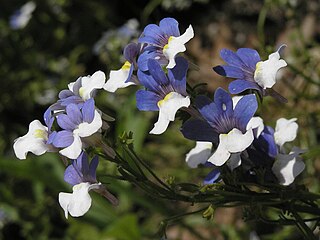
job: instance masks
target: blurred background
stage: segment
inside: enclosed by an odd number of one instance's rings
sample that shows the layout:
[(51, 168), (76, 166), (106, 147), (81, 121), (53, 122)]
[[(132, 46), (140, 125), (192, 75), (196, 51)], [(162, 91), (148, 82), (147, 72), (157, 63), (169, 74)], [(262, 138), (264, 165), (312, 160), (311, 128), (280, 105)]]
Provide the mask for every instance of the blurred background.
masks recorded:
[[(193, 207), (181, 203), (152, 199), (145, 193), (125, 182), (108, 178), (107, 174), (116, 174), (116, 168), (105, 161), (101, 161), (98, 176), (120, 200), (120, 205), (115, 209), (106, 200), (94, 193), (92, 209), (83, 217), (65, 219), (57, 200), (59, 191), (71, 191), (71, 187), (63, 181), (64, 165), (56, 154), (46, 154), (39, 157), (29, 154), (27, 160), (19, 161), (13, 154), (12, 146), (14, 139), (25, 134), (31, 121), (35, 119), (42, 120), (43, 111), (57, 99), (58, 92), (80, 76), (89, 75), (100, 69), (108, 75), (110, 70), (120, 68), (124, 61), (122, 54), (123, 47), (131, 41), (135, 41), (145, 26), (150, 23), (157, 23), (164, 17), (174, 17), (179, 21), (180, 31), (184, 32), (190, 23), (194, 26), (195, 38), (188, 43), (185, 55), (192, 64), (188, 77), (189, 84), (207, 83), (207, 87), (200, 90), (212, 93), (217, 86), (227, 87), (229, 80), (220, 77), (212, 71), (212, 67), (222, 63), (218, 52), (223, 48), (236, 49), (240, 47), (250, 47), (258, 50), (263, 60), (283, 43), (288, 45), (282, 56), (288, 63), (288, 67), (280, 72), (275, 89), (288, 99), (290, 103), (282, 104), (268, 97), (258, 114), (273, 128), (277, 119), (297, 117), (300, 128), (298, 138), (293, 144), (309, 150), (304, 156), (307, 167), (300, 181), (314, 192), (319, 192), (320, 158), (320, 6), (319, 0), (230, 0), (220, 1), (198, 0), (146, 0), (136, 1), (124, 0), (112, 1), (94, 0), (86, 1), (64, 0), (34, 0), (22, 9), (28, 1), (17, 0), (0, 0), (0, 172), (0, 239), (105, 239), (126, 240), (159, 239), (156, 234), (162, 219), (187, 211)], [(135, 107), (135, 86), (112, 94), (101, 91), (97, 97), (97, 106), (118, 120), (111, 124), (110, 139), (116, 140), (123, 131), (133, 130), (136, 150), (162, 178), (185, 182), (200, 183), (210, 169), (189, 169), (185, 163), (185, 155), (196, 143), (183, 138), (179, 130), (181, 122), (177, 121), (161, 136), (147, 135), (156, 120), (157, 114), (137, 111)], [(243, 220), (241, 208), (217, 209), (214, 219), (210, 221), (202, 218), (201, 214), (188, 217), (178, 223), (170, 225), (167, 230), (168, 239), (252, 239), (300, 239), (299, 233), (292, 227), (275, 226)], [(21, 18), (22, 11), (29, 11), (29, 16)]]

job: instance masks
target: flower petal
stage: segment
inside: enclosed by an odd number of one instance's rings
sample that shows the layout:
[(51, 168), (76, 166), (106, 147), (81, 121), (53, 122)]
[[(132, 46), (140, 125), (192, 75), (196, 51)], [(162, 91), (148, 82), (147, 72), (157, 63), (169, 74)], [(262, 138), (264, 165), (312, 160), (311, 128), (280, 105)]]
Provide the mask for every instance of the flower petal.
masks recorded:
[(260, 86), (255, 82), (248, 81), (246, 80), (239, 79), (234, 81), (233, 81), (229, 84), (228, 89), (231, 94), (238, 94), (244, 91), (249, 89), (253, 89), (258, 91), (261, 92), (262, 90)]
[(82, 77), (81, 80), (82, 85), (79, 90), (79, 95), (84, 99), (82, 100), (87, 100), (92, 97), (93, 91), (96, 89), (102, 89), (105, 83), (105, 74), (101, 71), (97, 71), (91, 76)]
[(196, 142), (196, 146), (192, 149), (186, 154), (186, 161), (189, 167), (192, 168), (197, 168), (199, 164), (203, 164), (207, 161), (211, 154), (212, 143), (210, 142)]
[(188, 64), (187, 60), (182, 57), (177, 57), (176, 60), (176, 65), (174, 68), (170, 69), (168, 69), (168, 76), (170, 83), (173, 87), (175, 91), (183, 95), (187, 95), (186, 88), (186, 76), (188, 69)]
[(228, 161), (227, 160), (227, 165), (230, 169), (232, 171), (236, 168), (240, 166), (241, 164), (241, 153), (232, 153)]
[(295, 118), (289, 119), (281, 118), (277, 120), (276, 125), (274, 136), (276, 144), (281, 148), (282, 147), (284, 143), (293, 141), (296, 137), (297, 135), (298, 125), (296, 122), (297, 119)]
[(46, 144), (48, 137), (47, 127), (41, 124), (42, 123), (38, 120), (33, 120), (29, 125), (29, 129), (27, 134), (21, 137), (17, 138), (14, 142), (13, 148), (16, 156), (20, 159), (26, 159), (27, 152), (31, 152), (36, 155), (40, 155), (48, 151), (52, 148), (50, 145)]
[(67, 157), (71, 159), (77, 159), (81, 153), (82, 151), (82, 142), (80, 138), (77, 134), (73, 134), (74, 140), (71, 145), (66, 148), (63, 149), (59, 151), (60, 154)]
[(85, 122), (81, 123), (75, 131), (81, 137), (86, 137), (90, 136), (99, 131), (102, 126), (102, 119), (100, 114), (96, 109), (94, 112), (94, 119), (89, 123)]
[(167, 68), (172, 68), (176, 65), (175, 58), (175, 57), (178, 53), (183, 52), (186, 50), (185, 44), (191, 39), (194, 37), (194, 32), (192, 26), (190, 25), (185, 32), (185, 33), (178, 37), (170, 36), (169, 41), (168, 39), (168, 44), (164, 46), (163, 51), (164, 56), (169, 60), (169, 62), (167, 66)]
[(276, 75), (279, 69), (284, 67), (288, 65), (287, 64), (284, 59), (280, 59), (280, 55), (278, 51), (275, 52), (269, 55), (268, 60), (265, 61), (261, 61), (256, 64), (256, 69), (254, 75), (254, 79), (263, 89), (270, 88), (276, 83)]
[(225, 149), (229, 151), (231, 153), (235, 153), (244, 151), (246, 148), (250, 146), (254, 139), (253, 133), (252, 129), (250, 129), (244, 134), (238, 129), (234, 128), (227, 134), (220, 134), (219, 139), (221, 140), (220, 141), (219, 145), (223, 145)]
[(70, 213), (70, 215), (74, 217), (78, 217), (82, 216), (90, 209), (92, 200), (88, 192), (92, 189), (98, 189), (102, 183), (92, 184), (85, 182), (85, 183), (81, 183), (74, 186), (73, 188), (73, 192), (72, 194), (68, 193), (62, 193), (64, 192), (59, 193), (59, 202), (65, 213), (65, 217), (68, 218), (68, 213)]
[(203, 182), (204, 185), (212, 184), (216, 182), (219, 179), (220, 175), (220, 170), (216, 168), (217, 169), (213, 169), (205, 178)]
[(136, 93), (136, 100), (137, 108), (141, 111), (159, 111), (159, 108), (157, 104), (161, 99), (157, 94), (151, 91), (143, 90), (138, 90)]
[(64, 130), (56, 133), (53, 139), (52, 143), (55, 147), (60, 148), (64, 148), (70, 146), (73, 142), (74, 141), (73, 134), (71, 131)]
[(169, 36), (173, 36), (177, 37), (180, 36), (180, 32), (178, 26), (178, 22), (173, 18), (165, 18), (160, 21), (159, 25), (161, 29), (165, 34)]
[(221, 65), (213, 67), (213, 70), (218, 74), (222, 76), (224, 76), (232, 78), (236, 78), (241, 79), (245, 77), (245, 74), (244, 74), (242, 69), (234, 66), (224, 65)]
[(225, 146), (221, 144), (219, 144), (216, 150), (211, 156), (208, 160), (208, 161), (216, 166), (220, 166), (224, 164), (230, 157), (230, 152), (226, 150)]
[(133, 65), (131, 63), (127, 62), (118, 70), (111, 70), (110, 72), (110, 76), (109, 78), (103, 87), (106, 91), (110, 92), (114, 92), (118, 89), (121, 88), (125, 88), (131, 85), (133, 85), (136, 83), (132, 82), (127, 82), (127, 80), (131, 77), (133, 69)]
[(259, 54), (256, 50), (248, 48), (239, 48), (236, 53), (245, 64), (254, 72), (256, 67), (257, 62), (261, 61), (260, 55)]
[(257, 139), (263, 131), (264, 129), (264, 125), (263, 121), (261, 117), (252, 117), (249, 121), (246, 127), (246, 130), (249, 130), (250, 128), (254, 130), (254, 134)]
[(148, 68), (149, 72), (155, 81), (160, 85), (168, 85), (169, 81), (166, 75), (162, 69), (160, 65), (157, 61), (153, 59), (149, 59), (148, 62)]
[(273, 173), (275, 174), (278, 179), (280, 184), (283, 185), (289, 185), (294, 181), (295, 177), (299, 175), (304, 169), (305, 168), (305, 164), (304, 163), (299, 155), (300, 153), (305, 152), (300, 150), (302, 149), (297, 148), (293, 148), (289, 155), (283, 154), (279, 154), (272, 168)]
[(167, 94), (165, 98), (162, 100), (158, 102), (159, 110), (159, 116), (158, 121), (154, 124), (154, 128), (149, 132), (152, 134), (160, 134), (164, 132), (167, 128), (170, 121), (174, 121), (175, 115), (178, 110), (182, 107), (188, 107), (190, 104), (190, 100), (189, 96), (185, 97), (180, 94), (175, 92), (170, 92), (172, 93)]

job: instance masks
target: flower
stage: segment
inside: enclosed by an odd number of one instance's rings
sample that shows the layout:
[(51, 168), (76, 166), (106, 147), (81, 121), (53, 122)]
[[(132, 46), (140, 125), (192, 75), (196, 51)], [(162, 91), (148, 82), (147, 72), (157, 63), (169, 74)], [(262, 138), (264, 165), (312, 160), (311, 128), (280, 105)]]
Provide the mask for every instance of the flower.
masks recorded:
[(186, 162), (190, 168), (197, 168), (199, 164), (205, 164), (210, 156), (211, 156), (211, 152), (212, 144), (211, 142), (203, 142), (197, 141), (196, 144), (196, 146), (187, 153), (186, 158)]
[(254, 138), (252, 128), (247, 129), (248, 123), (253, 116), (257, 109), (257, 104), (256, 97), (252, 94), (243, 96), (234, 107), (233, 102), (229, 94), (221, 88), (218, 88), (215, 93), (213, 102), (205, 96), (199, 96), (196, 100), (196, 105), (203, 119), (190, 119), (183, 124), (181, 131), (186, 138), (198, 141), (204, 141), (213, 142), (217, 147), (214, 153), (209, 157), (208, 161), (217, 166), (223, 165), (226, 161), (230, 159), (231, 169), (240, 165), (241, 161), (239, 152), (240, 153), (250, 146)]
[(27, 25), (30, 20), (32, 16), (32, 12), (35, 10), (36, 6), (36, 5), (34, 2), (30, 1), (26, 3), (21, 7), (21, 8), (15, 11), (13, 15), (11, 15), (10, 20), (10, 27), (13, 29), (22, 29)]
[(68, 183), (73, 186), (73, 193), (59, 192), (59, 202), (65, 213), (65, 217), (68, 218), (68, 214), (74, 217), (82, 216), (90, 209), (92, 200), (89, 194), (89, 190), (95, 190), (101, 193), (108, 198), (110, 202), (117, 206), (118, 200), (110, 193), (109, 193), (101, 183), (97, 181), (96, 176), (96, 171), (98, 164), (98, 157), (96, 156), (93, 158), (89, 166), (88, 159), (86, 153), (82, 152), (77, 159), (72, 161), (72, 164), (67, 167), (64, 174), (64, 180)]
[(15, 139), (13, 147), (16, 156), (20, 159), (26, 159), (27, 153), (31, 152), (36, 155), (41, 155), (48, 151), (54, 151), (54, 147), (50, 144), (47, 143), (48, 137), (48, 127), (42, 125), (40, 121), (38, 120), (33, 120), (29, 125), (29, 129), (27, 134), (23, 136), (16, 139)]
[(220, 75), (232, 78), (238, 79), (232, 82), (231, 82), (229, 86), (229, 90), (231, 94), (237, 94), (249, 89), (253, 89), (258, 91), (262, 96), (266, 95), (266, 88), (272, 88), (276, 81), (276, 75), (279, 69), (280, 69), (288, 65), (283, 59), (280, 59), (279, 51), (287, 45), (281, 45), (277, 51), (269, 55), (268, 60), (261, 61), (259, 54), (256, 50), (248, 48), (241, 48), (234, 52), (228, 49), (222, 49), (220, 52), (220, 57), (229, 65), (220, 65), (213, 68), (214, 71)]
[(123, 65), (119, 70), (111, 70), (110, 72), (110, 76), (109, 78), (103, 87), (106, 91), (110, 92), (114, 92), (119, 88), (124, 88), (128, 86), (133, 85), (138, 83), (138, 81), (134, 75), (133, 76), (133, 71), (137, 69), (135, 68), (136, 62), (136, 58), (138, 55), (140, 51), (141, 46), (132, 42), (125, 47), (124, 52), (124, 56), (126, 60), (126, 61)]
[(56, 116), (57, 122), (58, 124), (63, 130), (57, 132), (53, 132), (50, 136), (49, 139), (55, 147), (60, 148), (64, 148), (58, 152), (71, 159), (76, 159), (80, 154), (83, 148), (83, 143), (87, 137), (91, 136), (96, 133), (101, 129), (102, 125), (102, 121), (100, 113), (95, 109), (94, 101), (91, 97), (89, 100), (85, 101), (83, 105), (77, 105), (72, 103), (66, 106), (66, 113), (61, 113)]
[(139, 43), (144, 43), (149, 44), (144, 50), (140, 56), (138, 60), (138, 64), (139, 68), (143, 71), (148, 71), (148, 59), (154, 59), (158, 60), (161, 65), (167, 65), (167, 68), (172, 69), (176, 65), (175, 58), (177, 54), (186, 50), (185, 44), (194, 37), (194, 32), (192, 27), (190, 24), (184, 34), (180, 35), (180, 32), (178, 26), (179, 23), (173, 18), (165, 18), (160, 21), (159, 26), (154, 24), (150, 24), (145, 27), (142, 36), (138, 39)]
[(297, 135), (298, 125), (295, 121), (298, 119), (294, 118), (288, 120), (284, 118), (281, 118), (277, 120), (276, 125), (274, 136), (276, 144), (278, 145), (280, 149), (281, 149), (283, 145), (287, 142), (289, 142), (293, 141), (296, 137)]
[(149, 132), (152, 134), (162, 134), (167, 128), (170, 121), (174, 121), (176, 112), (183, 107), (188, 107), (190, 104), (190, 99), (186, 92), (186, 75), (188, 68), (188, 64), (186, 60), (180, 57), (176, 59), (177, 65), (173, 68), (168, 70), (168, 74), (166, 75), (159, 64), (156, 60), (150, 59), (148, 62), (149, 72), (143, 72), (138, 69), (138, 77), (141, 84), (146, 87), (146, 90), (140, 90), (136, 92), (137, 108), (141, 111), (159, 111), (158, 121), (154, 124), (154, 128)]

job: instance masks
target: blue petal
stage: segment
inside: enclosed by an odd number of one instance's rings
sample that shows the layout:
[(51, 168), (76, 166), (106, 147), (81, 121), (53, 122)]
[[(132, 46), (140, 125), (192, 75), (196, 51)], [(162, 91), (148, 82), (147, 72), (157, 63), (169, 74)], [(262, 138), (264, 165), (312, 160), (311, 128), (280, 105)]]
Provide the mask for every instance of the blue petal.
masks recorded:
[(125, 59), (131, 63), (133, 63), (135, 59), (139, 52), (138, 44), (134, 43), (130, 43), (124, 48), (124, 52), (123, 54)]
[(143, 43), (154, 44), (160, 47), (160, 46), (164, 47), (163, 42), (167, 41), (167, 39), (165, 37), (163, 32), (158, 25), (154, 24), (150, 24), (145, 27), (142, 35), (138, 40), (139, 43)]
[(95, 112), (95, 105), (94, 100), (95, 99), (91, 98), (84, 103), (82, 108), (81, 110), (83, 117), (83, 122), (91, 123), (93, 121)]
[(74, 93), (72, 91), (68, 90), (62, 90), (61, 92), (60, 90), (58, 97), (60, 98), (58, 99), (63, 99), (67, 98), (71, 96), (74, 96)]
[(139, 82), (145, 87), (149, 90), (151, 90), (155, 92), (159, 92), (160, 90), (159, 82), (158, 84), (152, 76), (151, 76), (149, 72), (145, 72), (138, 70), (137, 74)]
[(158, 47), (152, 46), (148, 46), (150, 47), (145, 48), (143, 52), (139, 55), (138, 62), (138, 68), (143, 71), (148, 71), (148, 60), (151, 59), (156, 59), (160, 64), (161, 65), (165, 65), (169, 62), (163, 54), (162, 49), (161, 51)]
[(233, 81), (230, 83), (228, 88), (231, 94), (237, 94), (249, 89), (253, 89), (258, 91), (261, 92), (262, 92), (262, 89), (257, 83), (245, 80), (240, 80), (242, 79)]
[(234, 112), (234, 118), (236, 119), (237, 125), (236, 127), (243, 132), (247, 131), (246, 130), (246, 127), (249, 121), (254, 115), (258, 107), (256, 96), (253, 94), (249, 94), (251, 95), (246, 95), (244, 96), (240, 99), (235, 107)]
[(214, 101), (219, 111), (220, 112), (226, 116), (227, 118), (231, 118), (233, 114), (233, 103), (230, 94), (223, 89), (219, 87), (215, 92), (214, 97)]
[(76, 162), (74, 162), (75, 169), (76, 169), (82, 173), (83, 178), (87, 175), (89, 175), (89, 168), (88, 157), (86, 153), (82, 151), (82, 152), (76, 160)]
[(149, 72), (155, 80), (159, 85), (168, 85), (169, 81), (166, 75), (161, 67), (157, 61), (153, 59), (149, 59), (148, 62), (148, 68)]
[(168, 36), (172, 36), (176, 37), (180, 36), (180, 34), (178, 26), (179, 23), (173, 18), (165, 18), (160, 21), (159, 25), (162, 31)]
[(246, 65), (253, 71), (255, 71), (257, 62), (261, 61), (259, 54), (256, 50), (248, 48), (241, 48), (237, 50), (237, 54)]
[(66, 108), (66, 112), (71, 122), (72, 121), (75, 125), (79, 125), (82, 121), (82, 115), (78, 105), (74, 104), (68, 104)]
[(70, 104), (77, 104), (83, 102), (83, 99), (79, 96), (73, 95), (75, 96), (71, 96), (63, 99), (59, 99), (58, 102), (59, 104), (60, 102), (61, 106), (64, 106), (65, 107)]
[(159, 108), (157, 104), (161, 99), (156, 93), (150, 91), (142, 90), (138, 90), (136, 93), (137, 108), (141, 111), (159, 111)]
[(49, 133), (48, 137), (47, 144), (52, 144), (55, 137), (57, 133), (58, 132), (54, 131), (50, 133)]
[(277, 156), (278, 152), (278, 149), (274, 139), (274, 129), (268, 126), (265, 126), (265, 127), (258, 139), (255, 139), (255, 141), (253, 143), (256, 149), (259, 149), (263, 151), (273, 158)]
[(77, 160), (73, 160), (72, 164), (67, 167), (64, 173), (64, 181), (72, 185), (73, 186), (82, 183), (82, 176), (80, 176), (81, 173), (77, 170), (75, 169), (74, 164), (74, 162)]
[(99, 163), (99, 161), (98, 156), (96, 156), (91, 160), (89, 168), (89, 174), (92, 182), (96, 182), (97, 181), (96, 178), (96, 170)]
[(184, 137), (191, 140), (213, 142), (218, 143), (218, 135), (214, 130), (206, 121), (199, 119), (190, 119), (184, 123), (181, 128), (181, 131)]
[(206, 186), (208, 184), (212, 184), (214, 183), (219, 179), (220, 175), (220, 170), (216, 168), (217, 169), (213, 169), (205, 178), (203, 182)]
[(63, 129), (72, 131), (77, 128), (77, 126), (74, 122), (73, 123), (70, 119), (66, 114), (60, 114), (56, 117), (58, 125)]
[(245, 76), (245, 75), (242, 69), (237, 67), (226, 65), (218, 65), (220, 66), (213, 67), (213, 69), (217, 74), (228, 77), (233, 78), (244, 78)]
[(168, 77), (171, 84), (175, 91), (183, 95), (187, 95), (186, 90), (186, 76), (188, 69), (188, 64), (187, 60), (182, 57), (176, 57), (175, 62), (176, 60), (176, 64), (174, 68), (168, 70)]
[(133, 74), (134, 68), (134, 64), (131, 64), (128, 76), (126, 80), (125, 79), (125, 83), (129, 82), (133, 82), (132, 81), (134, 82), (132, 76)]
[(53, 141), (53, 145), (56, 147), (60, 148), (64, 148), (69, 146), (73, 143), (74, 139), (73, 134), (71, 131), (63, 130), (58, 132), (57, 132), (54, 137)]
[(198, 96), (195, 100), (195, 104), (199, 112), (200, 112), (204, 119), (206, 119), (211, 125), (215, 125), (219, 120), (221, 115), (224, 114), (219, 110), (221, 109), (217, 107), (215, 103), (208, 99), (207, 97), (203, 96)]
[(236, 67), (243, 69), (246, 69), (246, 66), (238, 55), (232, 51), (228, 49), (223, 49), (220, 51), (220, 55), (223, 60), (231, 66)]

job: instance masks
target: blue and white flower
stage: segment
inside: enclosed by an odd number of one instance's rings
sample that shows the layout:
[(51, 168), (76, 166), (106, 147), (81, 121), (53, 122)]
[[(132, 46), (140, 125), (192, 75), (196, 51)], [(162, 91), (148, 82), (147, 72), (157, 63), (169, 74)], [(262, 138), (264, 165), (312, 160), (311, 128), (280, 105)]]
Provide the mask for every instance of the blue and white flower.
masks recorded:
[(196, 105), (203, 119), (189, 119), (182, 127), (182, 132), (185, 137), (191, 140), (212, 142), (217, 147), (213, 154), (209, 157), (208, 161), (216, 166), (220, 166), (230, 160), (230, 168), (233, 169), (241, 164), (240, 153), (250, 146), (254, 139), (254, 136), (252, 128), (247, 129), (248, 123), (252, 118), (257, 109), (257, 104), (256, 97), (252, 94), (244, 96), (240, 99), (234, 107), (231, 96), (224, 90), (222, 88), (218, 88), (215, 93), (213, 102), (209, 99), (207, 97), (201, 96), (196, 99)]
[(253, 49), (245, 48), (241, 48), (234, 52), (230, 50), (226, 49), (222, 49), (220, 53), (221, 58), (229, 65), (220, 65), (213, 68), (215, 72), (223, 76), (233, 78), (237, 79), (229, 84), (229, 90), (231, 94), (237, 94), (249, 89), (253, 89), (259, 91), (262, 96), (266, 95), (266, 89), (272, 88), (276, 81), (276, 75), (279, 69), (280, 69), (288, 65), (287, 64), (284, 59), (280, 59), (280, 50), (286, 46), (282, 45), (277, 51), (269, 55), (268, 60), (262, 61), (257, 51)]
[(152, 134), (162, 134), (167, 128), (170, 121), (174, 121), (176, 112), (183, 107), (188, 107), (190, 104), (190, 99), (186, 92), (186, 75), (188, 68), (188, 64), (186, 60), (181, 57), (176, 58), (177, 65), (173, 68), (168, 70), (168, 74), (166, 75), (159, 64), (156, 60), (150, 59), (148, 62), (149, 71), (147, 72), (138, 71), (138, 77), (141, 84), (145, 86), (146, 90), (140, 90), (136, 92), (137, 108), (141, 111), (159, 111), (158, 121), (154, 124), (154, 128), (149, 132)]
[(133, 75), (134, 70), (137, 70), (136, 64), (137, 66), (136, 59), (137, 57), (140, 52), (140, 48), (141, 48), (140, 44), (130, 43), (125, 47), (124, 52), (124, 56), (126, 60), (126, 61), (123, 65), (119, 70), (112, 70), (111, 69), (109, 78), (103, 88), (107, 91), (110, 92), (114, 92), (118, 89), (127, 87), (138, 83), (137, 77)]
[(165, 18), (160, 21), (159, 26), (155, 24), (150, 24), (146, 26), (141, 37), (139, 39), (139, 43), (148, 44), (148, 45), (140, 56), (138, 60), (138, 67), (143, 71), (148, 71), (148, 60), (153, 59), (157, 60), (162, 66), (166, 64), (168, 69), (172, 69), (176, 65), (175, 58), (177, 54), (186, 50), (185, 44), (194, 37), (194, 32), (191, 24), (187, 29), (184, 34), (181, 35), (178, 26), (179, 23), (173, 18)]
[(16, 10), (12, 16), (10, 18), (10, 27), (13, 29), (23, 29), (29, 22), (32, 16), (32, 14), (36, 7), (36, 4), (32, 1), (28, 1), (30, 2), (25, 3), (20, 9)]
[(72, 104), (67, 105), (65, 113), (58, 114), (56, 117), (58, 124), (63, 130), (57, 132), (53, 132), (50, 136), (49, 140), (55, 147), (60, 148), (64, 148), (58, 152), (71, 159), (76, 159), (80, 154), (85, 145), (83, 145), (89, 137), (100, 131), (102, 124), (102, 119), (99, 111), (95, 109), (94, 100), (91, 98), (82, 105), (83, 106), (71, 103)]
[(89, 165), (87, 156), (83, 151), (80, 156), (75, 160), (73, 160), (71, 165), (69, 165), (65, 171), (64, 176), (64, 180), (68, 183), (73, 186), (73, 193), (59, 192), (59, 202), (65, 213), (65, 217), (68, 218), (68, 213), (73, 217), (77, 217), (82, 216), (89, 210), (91, 206), (92, 200), (89, 194), (89, 190), (94, 190), (105, 196), (112, 204), (117, 205), (119, 201), (109, 192), (106, 189), (101, 183), (97, 181), (96, 176), (96, 170), (99, 162), (97, 156), (93, 158)]
[(38, 120), (33, 120), (29, 125), (29, 129), (27, 134), (21, 137), (17, 138), (14, 142), (13, 148), (16, 156), (20, 159), (26, 159), (27, 153), (30, 152), (36, 155), (41, 155), (49, 151), (55, 151), (55, 149), (52, 145), (47, 143), (48, 139), (49, 132), (48, 131), (48, 127), (41, 124), (42, 123)]

